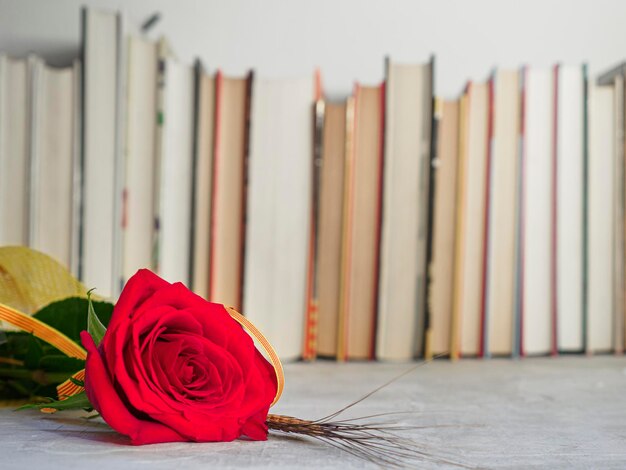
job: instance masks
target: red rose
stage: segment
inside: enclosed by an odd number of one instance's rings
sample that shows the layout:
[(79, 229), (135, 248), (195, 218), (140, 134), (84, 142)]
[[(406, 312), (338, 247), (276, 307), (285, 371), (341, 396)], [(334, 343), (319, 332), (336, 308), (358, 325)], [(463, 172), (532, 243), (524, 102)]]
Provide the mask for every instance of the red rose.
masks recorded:
[(87, 331), (80, 335), (87, 352), (85, 388), (88, 398), (107, 423), (118, 432), (129, 436), (134, 445), (180, 441), (231, 441), (243, 435), (255, 440), (266, 440), (267, 434), (266, 417), (277, 388), (274, 369), (255, 347), (251, 338), (220, 304), (211, 303), (194, 294), (180, 283), (171, 284), (147, 270), (140, 270), (127, 283), (116, 305), (107, 331), (98, 348)]

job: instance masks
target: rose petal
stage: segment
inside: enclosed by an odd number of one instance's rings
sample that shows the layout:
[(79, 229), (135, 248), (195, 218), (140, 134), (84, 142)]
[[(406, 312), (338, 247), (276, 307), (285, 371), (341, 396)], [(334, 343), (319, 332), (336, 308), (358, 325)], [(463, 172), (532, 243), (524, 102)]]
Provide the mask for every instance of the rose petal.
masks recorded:
[(268, 412), (268, 407), (260, 412), (248, 419), (242, 428), (242, 433), (247, 436), (252, 440), (263, 441), (267, 440), (268, 431), (268, 427), (266, 423), (266, 420)]
[(105, 421), (116, 431), (129, 437), (132, 444), (137, 445), (170, 442), (183, 442), (188, 440), (172, 429), (160, 423), (139, 419), (125, 406), (111, 382), (108, 372), (91, 336), (84, 330), (81, 334), (81, 341), (88, 353), (86, 363), (86, 389), (89, 400)]
[(147, 269), (141, 269), (127, 281), (116, 304), (109, 324), (109, 328), (115, 327), (117, 323), (128, 317), (146, 300), (161, 288), (169, 285), (169, 283)]
[[(167, 408), (172, 405), (171, 401), (165, 401), (163, 394), (159, 392), (158, 388), (151, 379), (151, 375), (146, 370), (146, 366), (141, 358), (141, 345), (137, 343), (140, 339), (132, 334), (135, 322), (124, 321), (120, 323), (114, 330), (108, 329), (106, 334), (100, 346), (104, 353), (108, 367), (111, 371), (117, 385), (123, 392), (126, 398), (132, 406), (141, 411), (147, 413), (152, 412), (161, 413)], [(164, 317), (173, 312), (172, 307), (162, 306), (153, 310), (156, 318)]]

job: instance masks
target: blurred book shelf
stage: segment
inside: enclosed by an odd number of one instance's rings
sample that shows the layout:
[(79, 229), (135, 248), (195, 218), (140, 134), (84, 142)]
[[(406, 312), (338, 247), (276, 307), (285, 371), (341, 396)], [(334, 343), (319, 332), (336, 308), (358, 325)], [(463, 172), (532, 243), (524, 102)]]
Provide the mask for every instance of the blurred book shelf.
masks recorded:
[(435, 59), (413, 65), (384, 60), (385, 80), (379, 84), (356, 84), (352, 95), (342, 100), (326, 100), (320, 71), (300, 79), (269, 80), (252, 73), (235, 78), (199, 61), (192, 65), (179, 62), (165, 39), (150, 41), (116, 12), (88, 9), (82, 10), (82, 56), (69, 68), (52, 68), (34, 54), (22, 59), (0, 55), (0, 245), (27, 245), (53, 256), (101, 295), (115, 299), (126, 281), (138, 268), (150, 268), (171, 282), (182, 282), (204, 298), (241, 309), (267, 336), (283, 359), (403, 360), (440, 355), (451, 357), (513, 357), (567, 353), (622, 353), (626, 339), (624, 293), (625, 238), (624, 65), (597, 78), (588, 76), (585, 64), (493, 70), (484, 82), (469, 82), (457, 99), (440, 99), (434, 90)]

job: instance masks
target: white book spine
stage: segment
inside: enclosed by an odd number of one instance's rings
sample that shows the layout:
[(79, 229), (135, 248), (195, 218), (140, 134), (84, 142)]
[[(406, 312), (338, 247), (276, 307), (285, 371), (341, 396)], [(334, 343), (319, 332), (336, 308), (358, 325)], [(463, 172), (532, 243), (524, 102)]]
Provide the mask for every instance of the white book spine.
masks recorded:
[(614, 213), (612, 209), (614, 194), (613, 167), (614, 155), (614, 99), (612, 87), (597, 87), (590, 83), (588, 96), (589, 116), (588, 214), (589, 243), (588, 248), (588, 289), (587, 350), (591, 352), (609, 352), (612, 347), (614, 275), (613, 266), (613, 235)]
[(487, 291), (486, 310), (486, 332), (485, 354), (511, 354), (513, 349), (516, 255), (515, 251), (517, 223), (519, 146), (520, 114), (520, 103), (518, 74), (516, 70), (499, 70), (494, 78), (493, 135), (491, 162), (489, 234)]
[(165, 67), (165, 88), (163, 134), (163, 151), (161, 163), (160, 222), (161, 234), (159, 252), (159, 274), (170, 282), (181, 282), (189, 286), (189, 270), (192, 175), (193, 147), (193, 106), (194, 92), (192, 68), (178, 63), (171, 59), (167, 59)]
[(624, 102), (625, 90), (625, 80), (623, 75), (619, 75), (615, 78), (614, 87), (614, 105), (613, 109), (614, 115), (614, 143), (613, 147), (614, 155), (613, 173), (614, 185), (613, 208), (614, 212), (613, 229), (613, 242), (614, 246), (613, 261), (614, 276), (613, 321), (613, 347), (616, 353), (622, 353), (624, 348), (624, 309), (625, 305), (624, 292), (625, 268), (624, 264), (625, 242), (624, 224), (625, 218), (625, 187), (624, 140), (625, 106)]
[(113, 212), (113, 225), (112, 270), (111, 274), (112, 296), (116, 299), (120, 294), (124, 284), (122, 258), (123, 250), (123, 220), (125, 207), (123, 198), (125, 181), (125, 163), (126, 111), (125, 106), (127, 95), (127, 50), (125, 41), (128, 33), (126, 23), (122, 14), (118, 13), (116, 18), (117, 22), (116, 39), (117, 55), (116, 88), (115, 142), (114, 177), (113, 187), (114, 191)]
[(154, 222), (153, 214), (154, 200), (156, 119), (157, 50), (155, 43), (136, 37), (130, 37), (128, 43), (128, 77), (126, 111), (125, 168), (125, 209), (123, 231), (122, 275), (125, 281), (140, 268), (150, 268), (152, 260), (152, 246)]
[(72, 261), (73, 223), (74, 212), (73, 201), (73, 177), (75, 159), (74, 92), (75, 68), (56, 69), (46, 66), (41, 59), (32, 56), (29, 61), (32, 79), (31, 153), (30, 246), (51, 256), (69, 269)]
[(89, 288), (96, 288), (99, 296), (112, 297), (115, 290), (114, 286), (115, 232), (118, 227), (118, 221), (116, 217), (116, 164), (118, 160), (117, 154), (118, 84), (119, 59), (118, 54), (119, 24), (117, 15), (90, 9), (85, 9), (84, 91), (83, 172), (83, 205), (81, 265), (81, 275), (83, 283)]
[(28, 75), (28, 88), (30, 95), (30, 103), (27, 111), (30, 115), (29, 142), (29, 181), (30, 191), (28, 215), (29, 221), (28, 245), (37, 250), (46, 252), (46, 247), (42, 245), (38, 235), (41, 230), (39, 221), (40, 217), (40, 183), (39, 179), (40, 175), (41, 158), (39, 154), (38, 136), (41, 132), (40, 127), (45, 120), (43, 116), (45, 112), (44, 105), (46, 92), (45, 87), (45, 64), (38, 56), (30, 55), (27, 63)]
[(81, 155), (82, 141), (81, 128), (83, 120), (82, 117), (82, 80), (83, 68), (79, 60), (75, 60), (73, 66), (74, 73), (73, 78), (73, 139), (72, 143), (73, 147), (72, 176), (72, 217), (71, 240), (71, 254), (70, 269), (73, 275), (79, 277), (80, 253), (80, 244), (82, 224), (81, 216), (82, 206), (82, 182)]
[(431, 65), (404, 65), (389, 63), (387, 80), (384, 178), (383, 193), (383, 214), (381, 241), (377, 345), (377, 358), (387, 360), (408, 360), (421, 353), (423, 348), (424, 302), (426, 275), (426, 251), (428, 211), (432, 94)]
[(29, 164), (30, 93), (28, 85), (29, 79), (28, 67), (25, 60), (12, 59), (6, 56), (0, 56), (0, 245), (25, 245), (28, 243), (29, 227)]
[(263, 332), (283, 359), (296, 359), (301, 355), (305, 312), (307, 271), (307, 260), (310, 226), (313, 96), (314, 87), (312, 80), (276, 81), (254, 79), (252, 95), (252, 121), (249, 175), (243, 310), (248, 318)]
[(548, 354), (552, 349), (552, 325), (551, 308), (552, 302), (551, 273), (551, 249), (552, 221), (551, 205), (553, 185), (552, 157), (553, 95), (553, 75), (550, 69), (527, 68), (525, 75), (524, 171), (523, 184), (524, 209), (523, 220), (523, 271), (522, 350), (524, 354)]
[(557, 347), (559, 351), (581, 351), (583, 347), (583, 222), (584, 106), (584, 81), (582, 66), (558, 66), (557, 103), (557, 166), (556, 189), (557, 219), (557, 248), (556, 257), (557, 283), (556, 287), (557, 305)]

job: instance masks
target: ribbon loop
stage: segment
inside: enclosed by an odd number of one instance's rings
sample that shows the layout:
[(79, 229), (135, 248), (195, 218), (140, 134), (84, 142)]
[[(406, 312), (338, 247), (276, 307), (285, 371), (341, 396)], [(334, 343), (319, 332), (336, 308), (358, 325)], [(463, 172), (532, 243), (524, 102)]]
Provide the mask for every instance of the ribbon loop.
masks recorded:
[(282, 364), (276, 352), (264, 335), (258, 330), (254, 324), (241, 314), (231, 307), (225, 306), (231, 317), (241, 325), (256, 339), (266, 352), (273, 367), (277, 378), (277, 389), (275, 397), (271, 405), (272, 406), (277, 403), (281, 396), (284, 388), (285, 378)]

